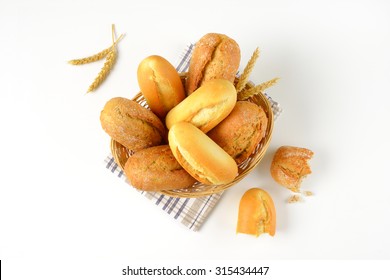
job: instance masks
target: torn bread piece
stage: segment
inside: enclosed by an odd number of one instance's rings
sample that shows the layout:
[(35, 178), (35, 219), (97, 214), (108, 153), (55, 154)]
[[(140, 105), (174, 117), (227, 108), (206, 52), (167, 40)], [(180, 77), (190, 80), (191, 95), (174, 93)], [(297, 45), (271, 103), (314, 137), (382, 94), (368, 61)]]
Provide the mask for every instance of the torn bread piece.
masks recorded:
[(271, 175), (276, 182), (294, 192), (299, 193), (300, 191), (300, 186), (302, 181), (307, 175), (311, 174), (311, 170), (308, 161), (312, 158), (314, 154), (311, 150), (304, 148), (289, 146), (281, 146), (275, 153), (270, 169)]
[(276, 229), (276, 212), (274, 203), (272, 198), (269, 193), (262, 189), (258, 188), (251, 188), (245, 192), (242, 196), (240, 200), (237, 225), (236, 232), (246, 234), (253, 235), (257, 237), (262, 234), (268, 233), (270, 236), (274, 236)]

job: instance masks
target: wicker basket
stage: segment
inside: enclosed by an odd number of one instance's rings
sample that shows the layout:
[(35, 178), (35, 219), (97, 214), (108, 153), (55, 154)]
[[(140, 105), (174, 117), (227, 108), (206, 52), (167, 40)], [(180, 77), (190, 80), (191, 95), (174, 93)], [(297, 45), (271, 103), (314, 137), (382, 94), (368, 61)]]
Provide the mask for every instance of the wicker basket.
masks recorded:
[[(238, 174), (234, 181), (227, 184), (219, 185), (206, 185), (197, 181), (193, 186), (184, 189), (164, 191), (159, 191), (163, 194), (175, 197), (184, 197), (189, 198), (205, 196), (221, 192), (236, 184), (241, 180), (253, 169), (254, 169), (264, 156), (270, 142), (272, 134), (274, 121), (272, 109), (269, 102), (265, 96), (261, 94), (258, 94), (247, 100), (262, 107), (266, 114), (268, 119), (268, 123), (265, 136), (257, 146), (253, 153), (245, 161), (238, 165)], [(111, 142), (111, 151), (115, 161), (123, 171), (127, 160), (131, 155), (133, 151), (130, 151), (119, 143), (112, 139)], [(149, 108), (147, 103), (141, 92), (132, 99), (144, 107)], [(186, 77), (186, 73), (182, 73), (181, 77), (184, 84)], [(253, 87), (253, 84), (249, 83), (245, 87)]]

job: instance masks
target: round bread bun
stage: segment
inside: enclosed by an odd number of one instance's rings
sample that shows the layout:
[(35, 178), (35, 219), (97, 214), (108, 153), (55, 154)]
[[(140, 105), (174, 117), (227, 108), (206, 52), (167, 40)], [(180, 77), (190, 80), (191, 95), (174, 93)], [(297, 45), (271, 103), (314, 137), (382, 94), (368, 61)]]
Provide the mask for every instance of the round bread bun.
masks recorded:
[(236, 163), (230, 155), (229, 155), (203, 132), (190, 123), (186, 122), (179, 122), (181, 123), (174, 124), (169, 131), (168, 136), (169, 145), (176, 159), (191, 176), (203, 183), (207, 185), (217, 185), (230, 183), (234, 180), (238, 172), (238, 168)]
[(142, 93), (146, 100), (152, 112), (154, 112), (160, 119), (164, 119), (167, 113), (175, 106), (185, 98), (185, 94), (184, 87), (179, 74), (171, 63), (161, 56), (153, 55), (142, 60), (138, 67), (137, 73), (138, 83)]
[(109, 100), (105, 105), (100, 115), (100, 121), (103, 129), (111, 138), (118, 142), (131, 151), (137, 151), (149, 147), (159, 145), (164, 142), (166, 142), (167, 136), (167, 131), (160, 119), (152, 112), (134, 101), (120, 97), (116, 97)]
[(248, 101), (238, 101), (229, 116), (227, 117), (208, 133), (208, 136), (220, 146), (239, 164), (248, 158), (252, 154), (256, 147), (265, 135), (265, 132), (267, 128), (267, 117), (263, 109), (259, 106)]
[(124, 171), (132, 186), (138, 189), (146, 191), (157, 191), (179, 189), (190, 187), (197, 181), (185, 171), (174, 157), (170, 148), (168, 145), (162, 145), (141, 150), (132, 155), (127, 161), (125, 165)]
[(201, 130), (206, 133), (217, 125), (221, 121), (228, 116), (234, 107), (237, 99), (237, 95), (235, 87), (230, 81), (222, 79), (215, 79), (207, 82), (176, 106), (167, 114), (165, 122), (168, 129), (169, 129), (176, 123), (185, 121), (186, 122), (190, 122)]

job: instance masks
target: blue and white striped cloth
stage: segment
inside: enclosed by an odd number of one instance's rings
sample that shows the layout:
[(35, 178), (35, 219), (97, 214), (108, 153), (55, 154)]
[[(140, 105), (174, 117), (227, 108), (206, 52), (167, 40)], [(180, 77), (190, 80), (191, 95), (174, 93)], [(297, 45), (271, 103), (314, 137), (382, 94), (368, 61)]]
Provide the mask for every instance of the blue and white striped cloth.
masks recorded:
[[(198, 231), (206, 220), (211, 211), (217, 203), (222, 195), (222, 193), (214, 194), (207, 196), (196, 198), (180, 198), (172, 197), (156, 192), (136, 191), (151, 201), (155, 205), (160, 208), (174, 219), (193, 231)], [(189, 44), (179, 58), (176, 64), (176, 68), (178, 72), (184, 72), (188, 71), (189, 64), (194, 45)], [(130, 184), (122, 170), (115, 162), (112, 155), (110, 153), (105, 160), (106, 168), (111, 172), (121, 179)], [(277, 118), (282, 111), (278, 103), (273, 100), (268, 96), (267, 97), (271, 104), (275, 119)]]

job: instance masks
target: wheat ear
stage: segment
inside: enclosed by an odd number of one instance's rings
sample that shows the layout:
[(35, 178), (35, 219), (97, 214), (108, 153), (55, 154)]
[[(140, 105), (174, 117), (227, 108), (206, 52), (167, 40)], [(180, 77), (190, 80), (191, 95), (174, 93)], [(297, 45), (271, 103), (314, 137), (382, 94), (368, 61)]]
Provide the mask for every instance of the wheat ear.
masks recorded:
[(98, 88), (106, 78), (112, 69), (117, 57), (117, 50), (113, 47), (108, 53), (104, 64), (97, 76), (93, 82), (89, 87), (87, 93), (91, 92)]
[(112, 25), (112, 41), (113, 43), (106, 57), (105, 63), (98, 74), (98, 75), (88, 89), (87, 93), (91, 92), (98, 88), (106, 78), (112, 69), (115, 63), (117, 58), (117, 54), (116, 43), (117, 42), (125, 35), (122, 34), (115, 42), (115, 32), (114, 25)]
[(237, 93), (238, 93), (243, 90), (249, 79), (249, 77), (252, 71), (259, 56), (260, 50), (259, 52), (259, 48), (256, 48), (251, 57), (249, 61), (244, 69), (243, 74), (239, 77), (236, 85), (236, 89)]
[(108, 54), (111, 49), (111, 47), (108, 48), (98, 53), (88, 57), (77, 59), (72, 60), (68, 61), (69, 64), (76, 65), (81, 65), (98, 61), (104, 58)]
[[(69, 64), (76, 65), (81, 65), (98, 61), (106, 57), (110, 51), (111, 51), (113, 46), (111, 46), (107, 48), (98, 53), (88, 57), (77, 59), (72, 60), (68, 61)], [(114, 46), (118, 43), (123, 36), (121, 36), (114, 42)]]
[(262, 83), (251, 88), (243, 90), (243, 91), (238, 94), (237, 99), (240, 100), (245, 100), (257, 94), (261, 93), (266, 89), (276, 84), (279, 79), (280, 78), (275, 78), (268, 81)]

